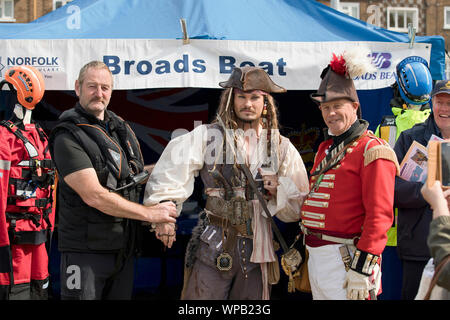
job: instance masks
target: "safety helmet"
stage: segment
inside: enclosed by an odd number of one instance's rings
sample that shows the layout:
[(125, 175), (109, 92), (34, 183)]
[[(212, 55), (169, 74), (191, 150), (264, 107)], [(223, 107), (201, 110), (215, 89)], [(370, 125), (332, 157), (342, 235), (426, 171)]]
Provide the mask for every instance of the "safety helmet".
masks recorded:
[(407, 103), (415, 105), (422, 105), (430, 101), (432, 88), (432, 78), (429, 70), (427, 61), (421, 57), (417, 56), (411, 56), (404, 59), (399, 63), (397, 64), (395, 78), (398, 84), (400, 95)]
[[(36, 104), (40, 102), (45, 92), (45, 83), (42, 74), (35, 68), (31, 66), (16, 66), (7, 70), (5, 74), (5, 80), (1, 84), (0, 89), (5, 82), (9, 84), (10, 90), (14, 89), (17, 93), (17, 99), (20, 104), (29, 110), (33, 110)], [(14, 88), (10, 88), (13, 84)]]

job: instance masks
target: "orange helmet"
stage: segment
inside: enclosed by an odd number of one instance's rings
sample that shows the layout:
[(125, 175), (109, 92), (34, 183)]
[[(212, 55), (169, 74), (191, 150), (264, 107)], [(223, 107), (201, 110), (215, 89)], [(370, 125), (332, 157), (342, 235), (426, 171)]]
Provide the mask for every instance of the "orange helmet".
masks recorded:
[(45, 90), (45, 85), (44, 80), (42, 74), (38, 70), (31, 66), (16, 66), (7, 70), (5, 74), (5, 81), (13, 85), (17, 92), (17, 98), (19, 103), (23, 106), (28, 109), (33, 110), (36, 104), (40, 102), (44, 94)]

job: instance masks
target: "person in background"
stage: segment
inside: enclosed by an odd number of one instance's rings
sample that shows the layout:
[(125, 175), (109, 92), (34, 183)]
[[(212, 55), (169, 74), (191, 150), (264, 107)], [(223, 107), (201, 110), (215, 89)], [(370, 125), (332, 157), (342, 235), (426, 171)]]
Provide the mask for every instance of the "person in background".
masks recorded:
[[(397, 250), (402, 263), (402, 293), (401, 298), (405, 300), (413, 300), (417, 293), (424, 268), (430, 258), (430, 253), (427, 242), (432, 215), (431, 208), (420, 192), (424, 182), (414, 181), (407, 181), (397, 176), (395, 182), (394, 204), (398, 211)], [(431, 93), (432, 101), (432, 112), (425, 122), (417, 124), (413, 127), (401, 133), (395, 145), (394, 150), (400, 164), (414, 140), (426, 147), (433, 135), (445, 139), (450, 139), (450, 81), (442, 80), (436, 83)]]
[[(393, 148), (401, 132), (410, 128), (416, 124), (424, 122), (429, 116), (431, 112), (430, 104), (432, 87), (433, 87), (432, 77), (426, 60), (418, 56), (410, 56), (397, 63), (395, 75), (396, 82), (392, 85), (393, 97), (390, 102), (392, 114), (384, 116), (381, 123), (375, 131), (375, 135), (382, 138), (389, 143)], [(382, 276), (383, 284), (383, 292), (380, 298), (387, 300), (397, 300), (401, 298), (402, 276), (402, 265), (397, 252), (397, 231), (398, 209), (394, 208), (394, 222), (392, 226), (388, 231), (388, 239), (386, 247), (383, 253)]]
[[(426, 201), (429, 203), (433, 211), (432, 220), (430, 224), (430, 231), (427, 240), (427, 242), (434, 265), (437, 266), (442, 260), (450, 255), (450, 214), (449, 210), (450, 206), (450, 189), (443, 191), (441, 183), (438, 179), (431, 188), (426, 184), (422, 187), (421, 192)], [(446, 290), (450, 290), (450, 263), (447, 263), (443, 268), (439, 277), (437, 280), (437, 285), (446, 289)]]

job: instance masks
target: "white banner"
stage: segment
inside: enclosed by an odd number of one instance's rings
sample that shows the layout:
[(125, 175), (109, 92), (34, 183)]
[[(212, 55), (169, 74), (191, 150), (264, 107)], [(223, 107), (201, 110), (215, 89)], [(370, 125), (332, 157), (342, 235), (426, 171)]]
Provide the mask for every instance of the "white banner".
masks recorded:
[(175, 87), (219, 88), (218, 83), (227, 79), (234, 66), (253, 65), (262, 67), (272, 76), (273, 81), (289, 90), (317, 90), (320, 82), (320, 74), (330, 61), (333, 53), (340, 54), (351, 46), (364, 46), (370, 50), (377, 69), (375, 73), (366, 75), (359, 79), (355, 79), (356, 89), (373, 89), (387, 87), (395, 81), (394, 74), (396, 64), (404, 58), (413, 55), (421, 56), (429, 62), (431, 49), (431, 44), (415, 43), (412, 49), (405, 43), (379, 42), (284, 42), (262, 41), (212, 40), (191, 39), (189, 44), (183, 45), (183, 40), (113, 39), (63, 39), (61, 40), (0, 40), (0, 79), (4, 78), (5, 71), (12, 66), (31, 65), (39, 69), (44, 75), (47, 90), (73, 90), (75, 81), (82, 66), (92, 60), (100, 60), (108, 65), (114, 76), (114, 89), (170, 88)]

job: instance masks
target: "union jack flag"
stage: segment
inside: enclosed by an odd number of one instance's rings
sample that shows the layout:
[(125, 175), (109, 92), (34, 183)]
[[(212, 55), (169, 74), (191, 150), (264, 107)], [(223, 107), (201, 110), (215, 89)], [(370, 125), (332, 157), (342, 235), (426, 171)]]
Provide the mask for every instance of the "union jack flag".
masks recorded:
[[(204, 102), (200, 102), (192, 97), (202, 94), (203, 89), (191, 88), (172, 88), (170, 89), (117, 90), (113, 92), (108, 109), (114, 112), (129, 123), (139, 140), (146, 163), (158, 161), (157, 160), (171, 138), (172, 132), (177, 129), (193, 130), (195, 122), (207, 123), (208, 119), (208, 103)], [(52, 113), (56, 119), (60, 113), (74, 106), (78, 99), (73, 91), (46, 91), (43, 103), (44, 108)]]

